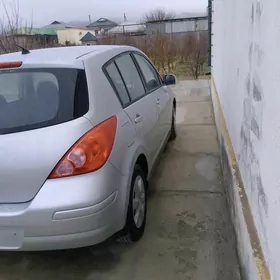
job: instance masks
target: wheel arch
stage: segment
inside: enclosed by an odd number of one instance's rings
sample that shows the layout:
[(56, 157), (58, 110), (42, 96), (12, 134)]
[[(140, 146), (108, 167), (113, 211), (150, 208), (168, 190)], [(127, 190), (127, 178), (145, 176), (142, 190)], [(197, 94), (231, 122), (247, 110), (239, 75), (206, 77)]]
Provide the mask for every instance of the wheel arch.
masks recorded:
[(148, 173), (149, 175), (149, 171), (148, 162), (146, 157), (143, 153), (139, 155), (136, 161), (136, 164), (134, 165), (138, 164), (141, 168), (144, 173), (145, 173), (147, 179)]
[(127, 188), (125, 188), (125, 192), (122, 200), (124, 204), (123, 206), (124, 208), (124, 212), (123, 221), (127, 220), (126, 219), (127, 212), (129, 200), (129, 197), (131, 189), (132, 181), (132, 177), (136, 164), (139, 164), (148, 178), (150, 170), (149, 161), (146, 153), (144, 148), (140, 145), (133, 151), (133, 155), (130, 160), (127, 164), (129, 165), (127, 181)]
[(177, 102), (175, 97), (173, 100), (173, 108), (175, 108), (175, 110), (177, 106)]

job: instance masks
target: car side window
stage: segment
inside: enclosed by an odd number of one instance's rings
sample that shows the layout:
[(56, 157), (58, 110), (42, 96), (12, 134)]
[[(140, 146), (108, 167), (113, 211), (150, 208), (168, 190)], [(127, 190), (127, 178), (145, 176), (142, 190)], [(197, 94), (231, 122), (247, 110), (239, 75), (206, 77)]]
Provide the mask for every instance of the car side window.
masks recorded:
[(123, 105), (130, 103), (130, 99), (127, 91), (122, 78), (114, 62), (111, 62), (106, 68), (107, 73), (111, 80), (116, 90), (122, 104)]
[(148, 92), (152, 91), (161, 86), (161, 82), (157, 73), (151, 64), (147, 59), (142, 56), (138, 54), (134, 54), (134, 56), (141, 70), (145, 80)]
[(132, 59), (132, 58), (128, 53), (124, 55), (119, 56), (121, 57), (117, 57), (115, 61), (122, 76), (128, 90), (131, 100), (132, 101), (134, 101), (144, 96), (145, 94), (145, 89), (138, 71), (135, 64)]

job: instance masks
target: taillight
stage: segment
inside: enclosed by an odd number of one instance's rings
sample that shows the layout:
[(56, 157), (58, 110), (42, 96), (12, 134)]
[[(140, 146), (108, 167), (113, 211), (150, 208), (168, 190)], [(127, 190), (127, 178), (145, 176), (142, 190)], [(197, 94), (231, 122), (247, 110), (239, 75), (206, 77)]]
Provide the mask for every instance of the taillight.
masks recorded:
[(22, 66), (22, 62), (0, 62), (0, 69), (16, 68), (18, 68)]
[(95, 171), (101, 168), (105, 164), (111, 153), (113, 146), (115, 138), (117, 126), (117, 118), (118, 117), (114, 116), (109, 119), (103, 122), (91, 130), (87, 133), (70, 149), (53, 170), (49, 177), (49, 179), (59, 178), (72, 176), (79, 175)]

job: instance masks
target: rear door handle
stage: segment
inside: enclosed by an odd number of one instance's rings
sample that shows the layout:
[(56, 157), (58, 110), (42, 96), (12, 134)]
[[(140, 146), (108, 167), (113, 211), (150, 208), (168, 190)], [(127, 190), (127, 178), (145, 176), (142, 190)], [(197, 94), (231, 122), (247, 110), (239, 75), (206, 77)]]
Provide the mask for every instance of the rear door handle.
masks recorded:
[(161, 99), (157, 98), (157, 105), (160, 105), (160, 100)]
[(140, 114), (136, 114), (135, 121), (134, 119), (135, 123), (140, 123), (142, 120), (142, 116)]

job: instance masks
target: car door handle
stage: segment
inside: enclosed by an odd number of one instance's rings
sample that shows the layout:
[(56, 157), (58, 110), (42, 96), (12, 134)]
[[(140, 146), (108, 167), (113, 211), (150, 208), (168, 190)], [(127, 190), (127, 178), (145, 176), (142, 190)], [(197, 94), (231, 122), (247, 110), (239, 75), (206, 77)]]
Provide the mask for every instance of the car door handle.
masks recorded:
[(134, 119), (135, 123), (140, 123), (142, 120), (142, 116), (140, 114), (136, 114), (135, 121)]
[(160, 100), (161, 99), (157, 98), (157, 105), (160, 105)]

